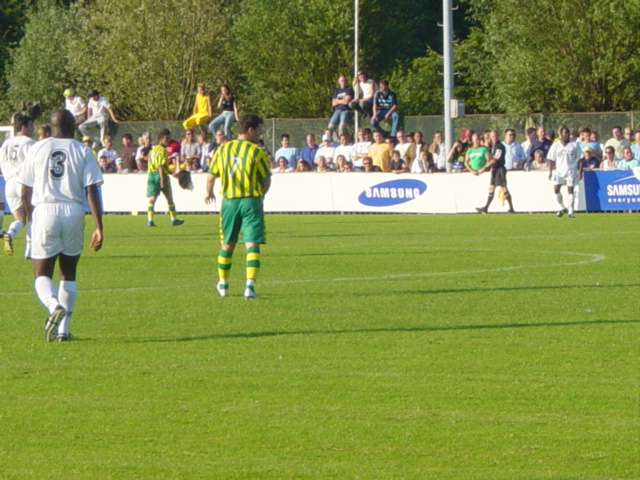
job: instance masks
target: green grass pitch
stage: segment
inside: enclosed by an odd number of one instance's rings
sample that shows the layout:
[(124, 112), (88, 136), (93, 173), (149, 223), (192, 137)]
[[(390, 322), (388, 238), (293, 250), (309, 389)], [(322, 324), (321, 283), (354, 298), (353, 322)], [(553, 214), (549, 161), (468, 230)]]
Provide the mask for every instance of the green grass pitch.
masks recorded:
[[(31, 266), (18, 255), (0, 259), (0, 479), (463, 479), (640, 479), (640, 217), (636, 214), (581, 214), (575, 219), (525, 215), (269, 215), (267, 221), (269, 243), (263, 247), (257, 301), (243, 300), (244, 248), (236, 250), (231, 277), (231, 297), (222, 299), (215, 295), (218, 216), (185, 215), (186, 225), (172, 229), (166, 216), (157, 217), (158, 228), (146, 229), (144, 217), (105, 216), (105, 247), (97, 254), (86, 251), (79, 266), (79, 296), (71, 330), (77, 340), (65, 344), (45, 343), (42, 331), (45, 312), (33, 293)], [(15, 248), (24, 246), (22, 233)]]

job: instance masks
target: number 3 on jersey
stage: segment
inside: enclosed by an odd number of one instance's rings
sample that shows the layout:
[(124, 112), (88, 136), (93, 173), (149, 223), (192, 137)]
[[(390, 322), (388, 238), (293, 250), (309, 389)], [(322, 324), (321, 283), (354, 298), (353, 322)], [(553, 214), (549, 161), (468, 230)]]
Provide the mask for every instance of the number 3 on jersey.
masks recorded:
[(66, 169), (67, 153), (61, 150), (57, 150), (52, 152), (49, 159), (49, 173), (52, 178), (56, 179), (60, 179), (64, 177), (66, 173)]

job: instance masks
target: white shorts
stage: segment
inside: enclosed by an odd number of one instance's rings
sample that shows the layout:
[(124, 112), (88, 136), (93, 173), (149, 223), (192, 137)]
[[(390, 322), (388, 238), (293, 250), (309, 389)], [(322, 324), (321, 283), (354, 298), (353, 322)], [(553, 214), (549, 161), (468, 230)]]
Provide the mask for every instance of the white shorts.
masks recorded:
[(41, 204), (35, 207), (32, 218), (31, 245), (30, 257), (34, 259), (44, 259), (53, 257), (61, 253), (67, 256), (76, 256), (82, 253), (83, 248), (85, 217), (82, 205), (70, 204)]
[(569, 187), (573, 187), (579, 185), (578, 175), (576, 170), (570, 170), (561, 174), (556, 171), (554, 171), (552, 179), (554, 185), (565, 185)]
[(17, 210), (22, 207), (21, 196), (21, 185), (17, 181), (16, 177), (6, 180), (5, 187), (5, 201), (8, 205), (11, 212), (15, 212)]

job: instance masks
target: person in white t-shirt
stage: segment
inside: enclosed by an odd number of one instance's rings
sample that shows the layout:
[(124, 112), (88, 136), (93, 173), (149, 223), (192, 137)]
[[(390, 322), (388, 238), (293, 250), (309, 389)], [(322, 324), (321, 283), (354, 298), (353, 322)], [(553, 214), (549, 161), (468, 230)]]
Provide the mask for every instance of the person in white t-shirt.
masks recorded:
[(334, 155), (334, 159), (337, 159), (339, 155), (342, 155), (346, 161), (351, 162), (353, 159), (353, 154), (354, 146), (348, 143), (350, 139), (348, 133), (343, 133), (339, 135), (340, 144), (335, 148)]
[(358, 141), (353, 145), (352, 159), (353, 167), (359, 171), (364, 168), (363, 159), (368, 156), (369, 147), (372, 145), (372, 131), (368, 128), (360, 128), (357, 133)]
[(377, 88), (375, 81), (369, 77), (365, 71), (359, 71), (356, 78), (353, 81), (353, 89), (355, 93), (355, 98), (349, 102), (349, 108), (371, 118), (373, 111), (373, 98)]
[(65, 103), (65, 108), (71, 112), (74, 116), (77, 124), (78, 124), (85, 120), (85, 116), (87, 112), (87, 108), (85, 102), (81, 97), (76, 95), (74, 89), (68, 88), (64, 91)]
[(329, 133), (325, 133), (322, 138), (323, 143), (315, 154), (314, 163), (317, 167), (319, 164), (319, 157), (324, 157), (325, 161), (328, 166), (333, 167), (333, 164), (335, 152), (335, 146), (333, 145), (333, 141)]
[(94, 90), (89, 93), (89, 101), (87, 106), (88, 112), (88, 120), (79, 125), (78, 129), (82, 135), (91, 137), (91, 130), (96, 127), (99, 127), (100, 134), (99, 138), (94, 136), (92, 137), (95, 143), (99, 143), (106, 135), (108, 128), (108, 123), (110, 119), (115, 123), (119, 123), (115, 116), (108, 99), (100, 95), (98, 91)]
[[(98, 187), (103, 183), (102, 175), (90, 148), (74, 140), (75, 120), (73, 114), (64, 108), (53, 111), (51, 118), (53, 136), (38, 142), (31, 147), (17, 180), (22, 186), (22, 200), (28, 220), (32, 223), (32, 240), (30, 256), (33, 261), (36, 295), (49, 312), (45, 325), (45, 340), (70, 341), (69, 327), (77, 296), (76, 277), (77, 266), (83, 247), (85, 218), (83, 204), (86, 197), (95, 225), (89, 244), (93, 251), (99, 251), (103, 244), (102, 204)], [(52, 279), (57, 260), (61, 278), (57, 292)]]
[[(549, 163), (549, 179), (553, 180), (555, 193), (557, 201), (561, 208), (555, 216), (562, 217), (564, 213), (568, 213), (570, 218), (574, 218), (574, 205), (575, 199), (574, 188), (579, 182), (582, 177), (582, 165), (579, 161), (582, 156), (582, 152), (580, 146), (576, 143), (570, 141), (570, 131), (566, 126), (560, 125), (558, 129), (558, 139), (552, 145), (547, 156)], [(564, 206), (561, 190), (561, 185), (566, 185), (568, 190), (568, 207)]]

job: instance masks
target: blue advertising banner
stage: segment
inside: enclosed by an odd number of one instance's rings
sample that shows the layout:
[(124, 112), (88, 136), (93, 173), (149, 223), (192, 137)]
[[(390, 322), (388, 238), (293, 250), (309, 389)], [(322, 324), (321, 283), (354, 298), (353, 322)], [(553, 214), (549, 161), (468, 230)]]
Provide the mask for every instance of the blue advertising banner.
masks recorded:
[(631, 170), (597, 171), (584, 171), (584, 181), (586, 205), (586, 210), (591, 212), (606, 211), (640, 210), (640, 168), (635, 168)]

